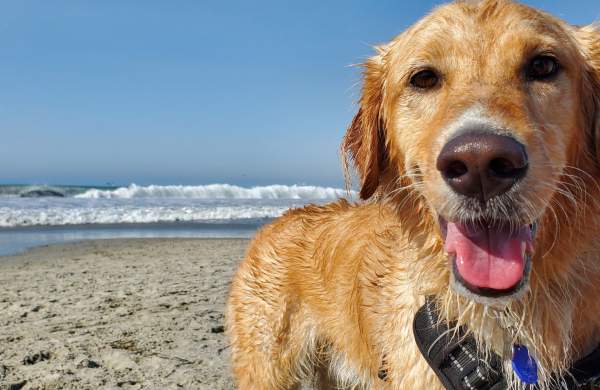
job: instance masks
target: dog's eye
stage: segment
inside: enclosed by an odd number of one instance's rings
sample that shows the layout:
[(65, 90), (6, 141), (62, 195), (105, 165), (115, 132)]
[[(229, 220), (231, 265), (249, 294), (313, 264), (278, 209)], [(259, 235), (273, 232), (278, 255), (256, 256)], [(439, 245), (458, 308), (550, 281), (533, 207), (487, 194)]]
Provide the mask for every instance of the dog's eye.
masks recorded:
[(414, 87), (421, 89), (430, 89), (436, 86), (439, 82), (439, 78), (435, 72), (431, 70), (422, 70), (411, 77), (410, 82)]
[(556, 59), (553, 57), (545, 55), (541, 55), (534, 58), (530, 63), (527, 71), (527, 75), (530, 80), (545, 80), (550, 78), (554, 76), (558, 73), (560, 67)]

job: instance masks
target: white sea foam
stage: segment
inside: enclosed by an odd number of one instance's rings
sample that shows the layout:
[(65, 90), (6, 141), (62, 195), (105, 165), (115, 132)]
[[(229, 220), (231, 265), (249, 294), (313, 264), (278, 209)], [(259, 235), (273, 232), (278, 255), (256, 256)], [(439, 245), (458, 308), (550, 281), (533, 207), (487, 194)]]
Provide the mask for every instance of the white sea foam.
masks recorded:
[(63, 197), (22, 198), (15, 195), (21, 187), (12, 190), (4, 188), (4, 196), (0, 197), (0, 228), (31, 226), (57, 226), (87, 224), (112, 224), (190, 222), (221, 222), (226, 224), (248, 219), (265, 219), (278, 217), (290, 208), (303, 206), (308, 203), (325, 203), (340, 197), (356, 198), (354, 193), (348, 194), (345, 190), (328, 187), (275, 185), (247, 188), (226, 184), (218, 184), (198, 186), (140, 186), (133, 184), (127, 187), (109, 189), (103, 188), (63, 187), (68, 195)]
[(134, 183), (127, 187), (123, 187), (113, 190), (105, 190), (91, 189), (81, 194), (75, 196), (76, 198), (99, 199), (165, 198), (221, 199), (291, 199), (324, 200), (348, 196), (346, 190), (330, 187), (308, 186), (293, 185), (291, 186), (281, 185), (260, 186), (248, 188), (227, 184), (216, 184), (196, 186), (181, 186), (177, 185), (167, 186), (152, 185), (146, 186), (139, 186)]
[(243, 219), (261, 219), (278, 217), (289, 208), (284, 206), (228, 206), (206, 207), (134, 207), (126, 206), (104, 207), (50, 207), (42, 209), (36, 209), (27, 208), (19, 209), (4, 207), (0, 207), (0, 227), (47, 226), (59, 226), (81, 224), (111, 224), (134, 223), (187, 222), (212, 221), (233, 221)]

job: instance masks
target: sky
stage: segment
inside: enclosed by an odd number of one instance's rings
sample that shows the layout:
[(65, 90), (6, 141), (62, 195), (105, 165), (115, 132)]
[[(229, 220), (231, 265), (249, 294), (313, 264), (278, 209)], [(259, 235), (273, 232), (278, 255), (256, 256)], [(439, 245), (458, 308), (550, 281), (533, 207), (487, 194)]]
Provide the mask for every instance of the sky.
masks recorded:
[[(290, 184), (339, 185), (343, 182), (339, 152), (340, 140), (355, 111), (360, 85), (360, 69), (352, 67), (372, 54), (372, 45), (390, 40), (440, 2), (387, 0), (375, 1), (259, 1), (52, 0), (0, 1), (0, 183), (75, 184), (192, 184), (229, 183), (241, 185)], [(568, 1), (556, 0), (525, 1), (578, 25), (600, 19), (599, 0)]]

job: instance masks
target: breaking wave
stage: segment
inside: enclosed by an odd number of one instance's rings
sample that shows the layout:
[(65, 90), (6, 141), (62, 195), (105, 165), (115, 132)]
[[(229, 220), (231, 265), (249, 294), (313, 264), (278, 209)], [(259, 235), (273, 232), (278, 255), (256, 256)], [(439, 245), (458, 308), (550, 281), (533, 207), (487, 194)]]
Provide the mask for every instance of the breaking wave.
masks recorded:
[(278, 217), (289, 208), (288, 207), (276, 206), (226, 206), (205, 208), (201, 207), (136, 207), (119, 206), (96, 208), (82, 207), (68, 208), (60, 207), (41, 209), (23, 209), (19, 210), (4, 208), (0, 208), (0, 227), (51, 226), (101, 224), (166, 223), (171, 222), (230, 221), (250, 219), (266, 219)]
[(248, 188), (227, 184), (217, 184), (193, 186), (170, 185), (166, 186), (155, 185), (143, 186), (132, 184), (127, 187), (122, 187), (110, 190), (91, 189), (81, 194), (75, 196), (76, 198), (99, 199), (121, 199), (144, 198), (182, 198), (205, 199), (291, 199), (324, 200), (348, 196), (346, 190), (337, 188), (327, 187), (294, 185), (290, 186), (280, 185), (259, 186)]
[[(77, 187), (59, 186), (50, 188), (60, 192), (65, 196), (49, 196), (47, 187), (39, 188), (31, 186), (4, 186), (4, 193), (0, 195), (0, 228), (41, 226), (168, 223), (177, 222), (233, 224), (245, 220), (267, 220), (278, 217), (291, 208), (301, 207), (309, 203), (321, 204), (329, 202), (341, 197), (356, 198), (356, 193), (347, 194), (346, 190), (329, 187), (294, 185), (272, 185), (247, 188), (228, 184), (218, 184), (191, 186), (175, 185), (163, 186), (157, 185), (141, 186), (133, 184), (126, 187)], [(34, 197), (22, 197), (23, 193), (37, 195)]]

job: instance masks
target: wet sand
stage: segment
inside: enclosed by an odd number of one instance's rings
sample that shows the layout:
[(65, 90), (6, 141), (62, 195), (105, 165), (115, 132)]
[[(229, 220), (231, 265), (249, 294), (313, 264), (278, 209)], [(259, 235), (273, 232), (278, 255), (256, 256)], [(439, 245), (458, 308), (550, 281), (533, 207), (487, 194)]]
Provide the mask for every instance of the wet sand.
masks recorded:
[(225, 304), (232, 275), (249, 241), (240, 239), (128, 239), (124, 240), (100, 240), (38, 248), (21, 255), (0, 258), (0, 389), (233, 389), (229, 370), (229, 350), (223, 330)]

